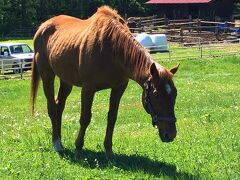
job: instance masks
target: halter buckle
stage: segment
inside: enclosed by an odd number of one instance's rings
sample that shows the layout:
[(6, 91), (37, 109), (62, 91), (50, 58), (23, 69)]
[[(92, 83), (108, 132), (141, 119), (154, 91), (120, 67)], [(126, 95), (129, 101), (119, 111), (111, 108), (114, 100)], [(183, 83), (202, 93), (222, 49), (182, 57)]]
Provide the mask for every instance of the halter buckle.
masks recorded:
[(152, 117), (152, 123), (153, 127), (155, 127), (158, 119), (157, 115), (156, 115)]

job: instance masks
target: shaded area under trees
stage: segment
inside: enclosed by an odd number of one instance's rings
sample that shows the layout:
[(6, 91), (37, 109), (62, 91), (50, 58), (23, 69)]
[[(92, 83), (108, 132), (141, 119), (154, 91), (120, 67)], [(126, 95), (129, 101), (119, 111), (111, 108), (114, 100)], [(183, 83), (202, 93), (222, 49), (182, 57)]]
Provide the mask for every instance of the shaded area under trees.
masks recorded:
[[(87, 0), (54, 0), (50, 1), (46, 0), (0, 0), (0, 36), (4, 37), (14, 31), (20, 29), (27, 29), (29, 28), (34, 30), (39, 24), (48, 19), (52, 17), (60, 14), (64, 14), (73, 16), (81, 18), (86, 18), (92, 15), (100, 5), (108, 5), (118, 10), (118, 11), (123, 17), (130, 16), (145, 16), (154, 14), (156, 11), (156, 7), (151, 5), (145, 5), (146, 0)], [(240, 0), (235, 0), (235, 13), (240, 15)]]

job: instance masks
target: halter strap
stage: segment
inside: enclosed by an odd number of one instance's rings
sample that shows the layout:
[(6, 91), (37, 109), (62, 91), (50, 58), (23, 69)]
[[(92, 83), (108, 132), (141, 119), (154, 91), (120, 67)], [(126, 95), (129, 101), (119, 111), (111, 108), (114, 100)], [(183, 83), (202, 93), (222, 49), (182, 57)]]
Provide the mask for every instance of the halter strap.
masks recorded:
[(155, 126), (156, 126), (157, 121), (163, 121), (176, 122), (176, 118), (175, 116), (171, 117), (165, 117), (161, 116), (155, 112), (154, 108), (150, 100), (150, 96), (151, 86), (152, 88), (151, 83), (151, 79), (150, 79), (146, 82), (147, 84), (146, 91), (144, 99), (144, 102), (150, 112), (150, 113), (152, 117), (152, 125)]

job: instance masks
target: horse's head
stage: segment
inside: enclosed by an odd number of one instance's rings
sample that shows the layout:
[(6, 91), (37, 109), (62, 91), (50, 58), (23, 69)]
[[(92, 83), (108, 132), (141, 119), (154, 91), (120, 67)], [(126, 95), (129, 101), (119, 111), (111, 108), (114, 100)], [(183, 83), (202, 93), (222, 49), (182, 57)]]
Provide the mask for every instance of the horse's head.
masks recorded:
[(146, 81), (144, 85), (144, 89), (142, 97), (142, 102), (145, 109), (152, 117), (152, 124), (158, 128), (160, 137), (163, 142), (169, 142), (173, 141), (176, 136), (177, 131), (176, 130), (176, 119), (174, 111), (175, 100), (177, 95), (177, 90), (172, 80), (172, 77), (176, 72), (178, 68), (178, 65), (171, 69), (170, 71), (166, 70), (165, 75), (157, 69), (155, 64), (153, 63), (150, 68), (150, 74), (151, 74), (150, 78)]

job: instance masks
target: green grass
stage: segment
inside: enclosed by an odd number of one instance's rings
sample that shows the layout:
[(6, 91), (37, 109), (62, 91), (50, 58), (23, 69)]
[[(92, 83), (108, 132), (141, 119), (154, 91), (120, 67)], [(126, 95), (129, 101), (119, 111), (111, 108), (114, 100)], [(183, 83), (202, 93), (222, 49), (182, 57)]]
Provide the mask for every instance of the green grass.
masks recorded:
[[(68, 99), (63, 117), (63, 124), (62, 128), (63, 142), (66, 148), (65, 155), (60, 156), (53, 151), (51, 140), (51, 125), (47, 114), (46, 101), (40, 85), (37, 101), (37, 109), (36, 116), (32, 117), (30, 113), (29, 92), (30, 79), (25, 77), (24, 80), (13, 79), (0, 81), (0, 119), (1, 123), (0, 134), (0, 179), (133, 179), (239, 179), (240, 159), (239, 161), (240, 146), (239, 142), (240, 136), (240, 103), (239, 86), (240, 78), (239, 74), (240, 64), (240, 58), (228, 57), (230, 58), (194, 61), (180, 60), (181, 66), (174, 79), (178, 92), (177, 102), (175, 107), (178, 120), (177, 124), (178, 134), (174, 142), (167, 144), (160, 141), (157, 130), (152, 127), (150, 116), (145, 113), (141, 104), (141, 88), (131, 80), (122, 100), (113, 140), (115, 156), (114, 161), (108, 161), (104, 155), (103, 141), (105, 134), (109, 96), (110, 90), (102, 91), (96, 94), (93, 109), (93, 118), (86, 134), (85, 150), (80, 159), (76, 159), (74, 155), (74, 142), (79, 129), (80, 103), (80, 88), (75, 87)], [(176, 55), (181, 54), (199, 57), (198, 48), (187, 48), (180, 52), (179, 46), (173, 46)], [(153, 55), (161, 64), (169, 68), (175, 65), (178, 61), (166, 61), (160, 62), (160, 59), (167, 59), (168, 53)], [(32, 46), (32, 39), (19, 39), (14, 42), (25, 42)], [(226, 47), (225, 51), (229, 51), (230, 47)]]
[(214, 44), (204, 45), (191, 47), (187, 47), (177, 43), (169, 43), (169, 50), (170, 51), (159, 54), (159, 53), (153, 55), (154, 58), (160, 60), (180, 60), (178, 61), (185, 60), (191, 60), (195, 59), (197, 60), (213, 58), (218, 57), (226, 56), (230, 56), (238, 54), (239, 56), (240, 43), (230, 44), (232, 43)]
[[(141, 104), (141, 89), (135, 82), (131, 81), (122, 99), (113, 140), (113, 148), (116, 154), (114, 161), (108, 161), (105, 156), (103, 145), (108, 107), (109, 90), (102, 91), (96, 94), (93, 107), (93, 118), (86, 135), (85, 150), (81, 157), (77, 160), (74, 155), (74, 143), (79, 127), (80, 97), (80, 88), (75, 87), (68, 99), (63, 117), (63, 124), (62, 128), (63, 142), (66, 148), (65, 155), (61, 156), (53, 151), (51, 140), (51, 127), (46, 108), (46, 101), (40, 85), (37, 101), (37, 112), (35, 118), (30, 115), (29, 91), (30, 79), (20, 80), (0, 80), (0, 119), (1, 123), (0, 134), (0, 179), (132, 179), (239, 179), (240, 161), (239, 157), (240, 149), (240, 123), (240, 101), (239, 86), (240, 78), (239, 74), (240, 64), (240, 58), (232, 58), (197, 61), (181, 61), (180, 68), (174, 79), (178, 92), (176, 110), (178, 135), (175, 141), (167, 144), (161, 142), (156, 129), (152, 128), (150, 116), (146, 114)], [(178, 62), (165, 62), (160, 63), (169, 68)]]
[(24, 38), (14, 38), (16, 39), (10, 38), (0, 38), (0, 43), (15, 42), (27, 43), (30, 47), (33, 47), (33, 42), (32, 37), (28, 37)]

